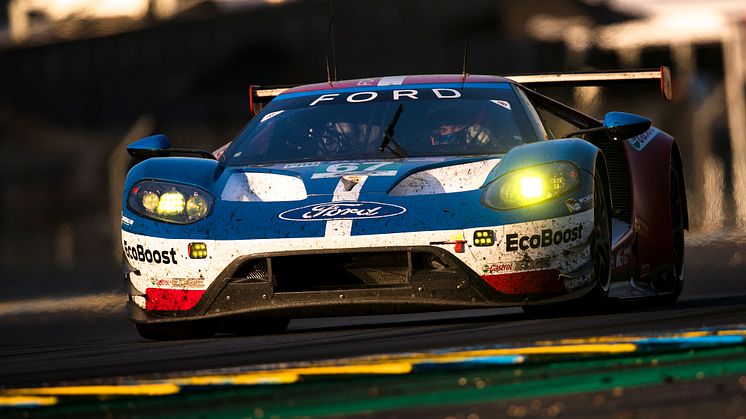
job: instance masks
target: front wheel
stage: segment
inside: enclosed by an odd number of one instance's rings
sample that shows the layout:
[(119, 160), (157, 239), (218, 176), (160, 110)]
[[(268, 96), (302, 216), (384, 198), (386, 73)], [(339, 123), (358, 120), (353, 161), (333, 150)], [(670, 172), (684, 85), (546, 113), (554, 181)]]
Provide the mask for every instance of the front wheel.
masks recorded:
[(611, 221), (609, 204), (606, 185), (598, 171), (594, 177), (594, 191), (593, 195), (594, 215), (594, 225), (590, 243), (590, 249), (593, 268), (592, 274), (593, 288), (584, 298), (588, 304), (593, 305), (601, 304), (608, 296), (611, 279), (611, 268), (610, 264), (611, 254)]
[(593, 268), (591, 273), (592, 289), (579, 299), (567, 302), (547, 305), (524, 306), (523, 311), (528, 314), (544, 315), (571, 312), (583, 312), (597, 309), (602, 307), (608, 296), (611, 279), (611, 221), (608, 194), (608, 189), (601, 173), (597, 170), (594, 177), (593, 194), (594, 222), (589, 244), (590, 256)]

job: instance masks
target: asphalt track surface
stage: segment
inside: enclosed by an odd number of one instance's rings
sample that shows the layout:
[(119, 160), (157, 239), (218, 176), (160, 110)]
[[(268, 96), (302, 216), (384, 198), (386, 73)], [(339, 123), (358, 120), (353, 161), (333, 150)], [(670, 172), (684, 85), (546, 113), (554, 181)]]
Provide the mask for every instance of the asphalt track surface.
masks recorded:
[[(467, 310), (403, 315), (293, 320), (287, 332), (275, 335), (246, 337), (219, 335), (214, 338), (190, 341), (155, 342), (142, 339), (122, 315), (123, 304), (104, 298), (97, 303), (52, 296), (58, 304), (39, 305), (36, 298), (15, 302), (4, 300), (0, 305), (0, 386), (5, 388), (74, 381), (93, 382), (115, 376), (156, 376), (177, 372), (284, 362), (307, 361), (396, 352), (423, 351), (429, 349), (483, 345), (532, 343), (537, 341), (625, 334), (645, 334), (701, 328), (746, 325), (746, 236), (739, 234), (717, 234), (706, 236), (688, 236), (686, 271), (687, 279), (681, 299), (673, 306), (660, 307), (650, 301), (613, 303), (603, 312), (590, 316), (549, 317), (545, 318), (527, 316), (519, 309)], [(734, 380), (731, 384), (713, 383), (712, 386), (741, 387)], [(671, 388), (668, 394), (681, 395)]]

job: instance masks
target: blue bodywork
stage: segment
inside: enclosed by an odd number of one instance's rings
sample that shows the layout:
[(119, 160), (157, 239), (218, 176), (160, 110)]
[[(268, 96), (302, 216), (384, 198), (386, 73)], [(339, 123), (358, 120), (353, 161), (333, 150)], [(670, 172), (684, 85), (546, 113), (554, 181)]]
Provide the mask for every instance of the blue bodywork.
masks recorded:
[[(568, 215), (564, 202), (567, 197), (581, 197), (591, 193), (595, 162), (599, 150), (590, 143), (575, 139), (538, 142), (516, 147), (503, 156), (502, 162), (491, 172), (481, 190), (430, 195), (391, 196), (388, 192), (408, 176), (419, 171), (472, 162), (500, 156), (462, 156), (433, 159), (413, 158), (383, 160), (399, 166), (396, 176), (372, 176), (363, 186), (359, 200), (390, 204), (406, 208), (406, 213), (392, 217), (354, 221), (351, 234), (356, 235), (460, 229), (532, 221)], [(181, 157), (149, 159), (138, 164), (128, 174), (125, 184), (125, 194), (140, 180), (161, 180), (198, 186), (210, 192), (215, 198), (215, 206), (206, 218), (191, 224), (179, 225), (152, 220), (138, 215), (124, 205), (123, 215), (137, 222), (122, 226), (125, 231), (154, 237), (223, 240), (316, 237), (324, 237), (325, 222), (297, 222), (281, 219), (278, 214), (309, 205), (329, 202), (340, 178), (311, 179), (320, 166), (286, 169), (284, 164), (269, 166), (227, 167), (215, 160)], [(580, 187), (561, 198), (519, 209), (500, 211), (486, 207), (479, 201), (485, 186), (503, 174), (518, 169), (556, 161), (571, 161), (584, 170)], [(304, 181), (308, 196), (306, 200), (285, 202), (229, 202), (219, 199), (230, 175), (242, 172), (272, 173), (294, 176)], [(339, 162), (322, 162), (321, 167)]]

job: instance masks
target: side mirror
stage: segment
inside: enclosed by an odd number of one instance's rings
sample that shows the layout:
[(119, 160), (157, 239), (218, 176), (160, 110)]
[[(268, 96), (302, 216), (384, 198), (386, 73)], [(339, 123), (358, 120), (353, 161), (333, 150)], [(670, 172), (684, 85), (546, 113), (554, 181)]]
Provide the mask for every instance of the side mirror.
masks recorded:
[(633, 114), (622, 112), (610, 112), (605, 115), (603, 123), (607, 136), (613, 140), (618, 140), (630, 138), (640, 135), (647, 131), (651, 126), (651, 122), (649, 119)]
[(154, 157), (166, 157), (170, 155), (171, 151), (171, 144), (169, 139), (165, 135), (159, 134), (140, 139), (129, 145), (127, 148), (128, 153), (134, 158), (139, 159), (146, 159)]
[(611, 140), (618, 140), (632, 138), (645, 133), (651, 126), (651, 122), (649, 119), (633, 114), (622, 112), (608, 112), (605, 116), (602, 126), (583, 129), (567, 133), (561, 138), (567, 138), (593, 133), (598, 133), (602, 132)]
[(155, 135), (143, 138), (129, 145), (127, 148), (128, 153), (134, 158), (141, 160), (156, 157), (167, 157), (173, 154), (194, 155), (204, 158), (215, 160), (215, 156), (211, 153), (207, 151), (199, 150), (175, 148), (171, 148), (170, 140), (166, 136), (161, 134)]

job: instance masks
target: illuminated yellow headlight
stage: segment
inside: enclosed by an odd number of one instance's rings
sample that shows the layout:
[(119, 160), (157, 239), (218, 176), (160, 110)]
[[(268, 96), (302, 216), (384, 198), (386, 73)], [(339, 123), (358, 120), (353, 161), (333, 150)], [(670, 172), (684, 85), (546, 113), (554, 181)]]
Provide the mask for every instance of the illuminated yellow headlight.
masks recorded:
[(185, 205), (185, 199), (183, 194), (177, 191), (172, 191), (162, 194), (156, 211), (160, 214), (169, 215), (173, 215), (180, 214), (184, 211)]
[(160, 200), (159, 196), (155, 193), (151, 192), (145, 192), (142, 197), (142, 204), (145, 209), (149, 212), (155, 212), (158, 207)]
[(127, 202), (127, 208), (135, 213), (151, 219), (178, 224), (187, 224), (196, 222), (206, 218), (211, 211), (214, 199), (208, 191), (198, 186), (157, 180), (143, 180), (134, 185), (130, 190)]
[(521, 194), (524, 198), (529, 199), (533, 199), (543, 197), (545, 193), (544, 190), (544, 181), (542, 177), (534, 176), (525, 176), (520, 179), (521, 185)]
[(191, 218), (202, 218), (207, 214), (208, 210), (208, 204), (206, 200), (196, 193), (188, 199), (186, 203), (186, 209), (187, 215)]
[(552, 163), (535, 166), (506, 173), (498, 178), (488, 186), (482, 196), (482, 202), (487, 206), (498, 209), (513, 209), (535, 204), (560, 196), (576, 188), (580, 183), (580, 169), (573, 163), (566, 161), (558, 161)]

